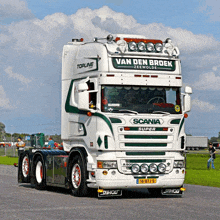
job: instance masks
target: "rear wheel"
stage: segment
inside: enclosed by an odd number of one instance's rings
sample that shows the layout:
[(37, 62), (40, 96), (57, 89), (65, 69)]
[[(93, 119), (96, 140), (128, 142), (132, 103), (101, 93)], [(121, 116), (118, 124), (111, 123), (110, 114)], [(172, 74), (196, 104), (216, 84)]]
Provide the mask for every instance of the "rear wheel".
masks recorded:
[(74, 196), (87, 196), (89, 191), (89, 190), (86, 183), (87, 175), (86, 166), (82, 159), (79, 155), (76, 155), (70, 165), (70, 172), (69, 176), (71, 188), (72, 192)]
[(42, 157), (40, 156), (38, 156), (35, 161), (34, 164), (34, 171), (33, 169), (34, 176), (34, 180), (35, 188), (38, 189), (44, 189), (46, 186), (45, 173), (45, 169)]

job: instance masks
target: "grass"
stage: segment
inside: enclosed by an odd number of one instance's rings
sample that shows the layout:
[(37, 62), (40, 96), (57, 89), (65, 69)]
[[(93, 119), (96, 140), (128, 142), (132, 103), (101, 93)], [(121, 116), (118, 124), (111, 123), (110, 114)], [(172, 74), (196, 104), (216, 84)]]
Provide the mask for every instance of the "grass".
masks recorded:
[[(218, 154), (214, 162), (216, 170), (211, 169), (207, 170), (207, 161), (209, 158), (209, 156), (206, 151), (206, 154), (201, 154), (200, 152), (196, 153), (194, 152), (190, 152), (192, 153), (187, 154), (186, 167), (186, 173), (185, 184), (190, 184), (207, 186), (220, 187), (220, 155)], [(18, 157), (17, 157), (0, 156), (0, 164), (13, 165), (14, 163), (18, 163)]]
[(14, 165), (14, 163), (18, 163), (18, 157), (12, 157), (4, 156), (0, 156), (0, 164), (10, 165)]
[(207, 186), (220, 187), (220, 154), (216, 155), (216, 158), (214, 162), (215, 167), (214, 171), (213, 169), (207, 169), (207, 161), (209, 158), (209, 154), (191, 153), (187, 154), (186, 169), (186, 174), (185, 183), (187, 184), (191, 184)]

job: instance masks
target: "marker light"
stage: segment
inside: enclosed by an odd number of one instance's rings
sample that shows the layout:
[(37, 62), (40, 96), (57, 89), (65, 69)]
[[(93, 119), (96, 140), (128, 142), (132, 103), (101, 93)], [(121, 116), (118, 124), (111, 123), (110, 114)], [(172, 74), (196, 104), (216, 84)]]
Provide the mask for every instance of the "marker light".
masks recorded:
[(131, 42), (127, 45), (129, 45), (129, 49), (132, 51), (136, 51), (137, 50), (137, 46), (135, 42)]
[(139, 41), (138, 46), (139, 51), (143, 51), (146, 50), (144, 42), (140, 42)]
[(184, 192), (182, 191), (186, 191), (186, 188), (182, 187), (181, 186), (180, 191)]
[(148, 42), (146, 46), (148, 51), (151, 52), (154, 50), (154, 44), (150, 42), (149, 44)]
[(188, 116), (188, 114), (186, 112), (184, 115), (184, 118), (187, 118)]
[(87, 116), (90, 116), (88, 117), (92, 116), (92, 113), (91, 112), (87, 112)]

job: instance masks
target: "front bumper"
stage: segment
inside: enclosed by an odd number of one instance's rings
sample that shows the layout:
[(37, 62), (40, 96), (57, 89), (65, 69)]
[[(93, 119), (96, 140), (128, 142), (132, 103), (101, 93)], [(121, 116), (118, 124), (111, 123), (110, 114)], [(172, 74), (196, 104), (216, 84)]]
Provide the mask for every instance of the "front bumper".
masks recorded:
[[(96, 172), (96, 177), (94, 181), (90, 182), (87, 183), (88, 187), (93, 188), (114, 189), (118, 189), (139, 188), (170, 188), (181, 187), (183, 184), (185, 177), (185, 170), (183, 167), (182, 169), (178, 168), (179, 169), (173, 169), (171, 173), (165, 174), (159, 174), (135, 175), (126, 175), (121, 173), (116, 169), (97, 169)], [(153, 181), (146, 181), (146, 179), (153, 179)], [(139, 179), (145, 180), (143, 181), (139, 181)], [(107, 170), (107, 175), (106, 173)]]

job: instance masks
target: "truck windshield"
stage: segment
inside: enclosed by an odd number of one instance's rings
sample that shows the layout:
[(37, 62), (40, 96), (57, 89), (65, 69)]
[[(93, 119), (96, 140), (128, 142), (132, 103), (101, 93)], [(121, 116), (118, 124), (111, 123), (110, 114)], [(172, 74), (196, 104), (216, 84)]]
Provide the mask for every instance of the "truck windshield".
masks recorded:
[(102, 85), (101, 102), (101, 110), (104, 112), (117, 112), (122, 113), (126, 112), (149, 113), (157, 114), (163, 112), (173, 114), (179, 114), (183, 111), (181, 110), (180, 91), (180, 87), (172, 87), (138, 86), (109, 86), (111, 85), (106, 86)]

